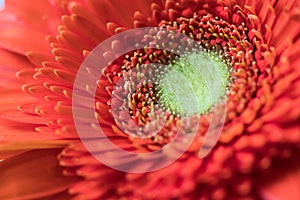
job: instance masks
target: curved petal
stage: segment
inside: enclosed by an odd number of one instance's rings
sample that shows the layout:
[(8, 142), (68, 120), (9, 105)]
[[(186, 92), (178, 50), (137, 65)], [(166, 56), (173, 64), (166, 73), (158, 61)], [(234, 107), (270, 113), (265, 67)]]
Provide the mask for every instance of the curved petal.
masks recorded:
[(46, 197), (52, 195), (58, 194), (64, 192), (74, 181), (78, 181), (78, 179), (71, 177), (66, 177), (62, 175), (62, 170), (58, 164), (57, 155), (62, 149), (45, 149), (43, 150), (35, 150), (26, 152), (11, 158), (5, 160), (0, 163), (0, 169), (1, 173), (0, 175), (1, 183), (2, 187), (0, 187), (0, 199), (29, 199)]
[(283, 162), (275, 164), (273, 169), (268, 170), (266, 174), (261, 175), (257, 179), (258, 188), (260, 189), (262, 197), (266, 200), (296, 200), (300, 199), (300, 170), (299, 155), (293, 157), (287, 161), (283, 163)]

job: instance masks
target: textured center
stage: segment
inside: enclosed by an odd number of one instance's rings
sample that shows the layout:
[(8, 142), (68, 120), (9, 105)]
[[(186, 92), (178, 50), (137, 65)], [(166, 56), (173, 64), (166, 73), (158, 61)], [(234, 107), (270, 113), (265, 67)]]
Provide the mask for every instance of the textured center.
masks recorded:
[(183, 116), (197, 114), (203, 114), (208, 112), (211, 107), (217, 103), (226, 95), (226, 91), (229, 83), (229, 75), (230, 77), (229, 69), (218, 53), (202, 51), (187, 53), (181, 56), (169, 65), (167, 71), (159, 82), (159, 103), (165, 107), (165, 109), (175, 114)]

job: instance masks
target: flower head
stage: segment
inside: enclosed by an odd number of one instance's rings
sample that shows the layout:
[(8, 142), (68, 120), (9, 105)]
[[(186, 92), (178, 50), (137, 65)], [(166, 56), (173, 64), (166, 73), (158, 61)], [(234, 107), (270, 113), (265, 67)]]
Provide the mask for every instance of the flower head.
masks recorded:
[[(293, 108), (298, 105), (300, 99), (299, 47), (300, 21), (299, 2), (283, 0), (277, 1), (225, 1), (199, 0), (136, 1), (132, 4), (127, 1), (65, 0), (36, 1), (34, 7), (27, 1), (17, 2), (8, 0), (6, 8), (1, 14), (0, 24), (3, 30), (0, 34), (1, 57), (0, 61), (1, 79), (1, 105), (5, 105), (0, 110), (0, 152), (4, 161), (0, 162), (8, 186), (1, 191), (0, 197), (36, 198), (41, 197), (87, 199), (235, 199), (245, 198), (255, 199), (277, 194), (271, 187), (263, 187), (261, 177), (269, 177), (264, 174), (283, 164), (299, 150), (300, 130), (299, 124), (300, 110)], [(185, 53), (179, 56), (162, 50), (165, 35), (149, 34), (135, 37), (157, 45), (156, 48), (147, 48), (131, 51), (115, 59), (103, 72), (97, 83), (97, 91), (95, 95), (95, 116), (106, 136), (116, 145), (129, 152), (146, 153), (161, 149), (173, 140), (181, 125), (186, 129), (200, 127), (191, 145), (177, 161), (162, 169), (142, 174), (121, 172), (106, 166), (93, 157), (80, 141), (73, 119), (74, 109), (85, 109), (86, 104), (73, 108), (75, 76), (84, 60), (93, 54), (93, 50), (99, 43), (116, 34), (135, 28), (156, 27), (181, 33), (197, 42), (197, 48), (186, 49), (172, 39), (166, 40), (177, 49), (185, 49)], [(222, 133), (216, 145), (206, 157), (199, 159), (198, 153), (205, 140), (205, 135), (209, 127), (212, 110), (224, 103), (226, 107), (226, 116)], [(103, 52), (102, 57), (111, 59), (122, 45), (123, 40), (115, 40), (111, 45), (112, 50)], [(45, 163), (32, 178), (20, 175), (22, 169), (39, 168), (38, 161)], [(35, 186), (23, 188), (25, 181), (14, 186), (14, 179), (17, 174)], [(200, 106), (196, 110), (184, 105), (192, 104), (190, 93)], [(152, 135), (153, 130), (160, 125), (161, 118), (165, 121), (157, 135)], [(85, 125), (94, 128), (91, 119), (83, 116)], [(142, 131), (134, 128), (137, 123), (146, 134), (146, 138), (138, 138)], [(198, 120), (183, 121), (185, 116), (197, 116)], [(120, 162), (136, 162), (130, 158), (116, 158)], [(82, 92), (89, 95), (92, 89), (85, 87)], [(86, 135), (92, 144), (100, 142)], [(183, 77), (179, 88), (177, 77)], [(38, 185), (36, 181), (53, 184)], [(36, 179), (47, 171), (51, 173)], [(158, 63), (152, 67), (144, 64)], [(216, 88), (212, 93), (209, 86)], [(89, 79), (95, 76), (91, 71)], [(174, 152), (182, 147), (177, 145)], [(99, 155), (103, 152), (92, 152)], [(210, 74), (217, 74), (217, 78)]]

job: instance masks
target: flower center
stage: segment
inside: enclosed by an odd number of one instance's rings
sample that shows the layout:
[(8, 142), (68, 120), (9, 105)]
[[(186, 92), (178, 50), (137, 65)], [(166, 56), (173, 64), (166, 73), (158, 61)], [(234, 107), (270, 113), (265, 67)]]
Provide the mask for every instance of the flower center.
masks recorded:
[[(230, 75), (228, 66), (222, 59), (222, 55), (218, 53), (209, 51), (202, 49), (202, 50), (184, 54), (168, 65), (167, 70), (158, 84), (158, 89), (159, 103), (163, 105), (165, 109), (177, 115), (184, 116), (188, 116), (196, 114), (203, 114), (208, 112), (212, 106), (218, 103), (226, 94)], [(197, 105), (194, 105), (196, 101)]]

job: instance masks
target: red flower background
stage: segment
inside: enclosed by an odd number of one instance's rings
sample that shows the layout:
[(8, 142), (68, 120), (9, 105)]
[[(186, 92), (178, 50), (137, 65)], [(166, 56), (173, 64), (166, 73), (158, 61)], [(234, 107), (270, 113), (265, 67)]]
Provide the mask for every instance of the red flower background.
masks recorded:
[[(243, 0), (239, 1), (195, 0), (111, 1), (99, 0), (44, 0), (28, 1), (7, 0), (5, 10), (0, 13), (0, 68), (1, 72), (0, 93), (0, 160), (1, 182), (0, 195), (1, 199), (193, 199), (300, 199), (299, 151), (300, 133), (300, 72), (299, 68), (300, 62), (300, 8), (298, 0)], [(233, 83), (228, 93), (226, 122), (220, 139), (217, 145), (209, 155), (203, 159), (199, 159), (196, 154), (200, 148), (203, 138), (200, 134), (192, 146), (180, 159), (164, 169), (143, 174), (133, 174), (116, 171), (103, 165), (87, 152), (77, 136), (72, 117), (72, 89), (77, 70), (89, 52), (101, 42), (113, 35), (129, 29), (149, 26), (159, 26), (178, 30), (202, 42), (209, 49), (215, 46), (221, 47), (231, 60)], [(138, 59), (149, 60), (151, 53), (134, 55), (129, 59), (119, 60), (105, 72), (106, 78), (99, 83), (99, 90), (103, 96), (96, 101), (97, 116), (100, 123), (106, 123), (106, 133), (116, 144), (128, 150), (149, 151), (160, 147), (171, 138), (162, 135), (143, 143), (124, 134), (115, 124), (109, 111), (109, 100), (114, 77), (122, 71), (122, 65), (135, 66)]]

